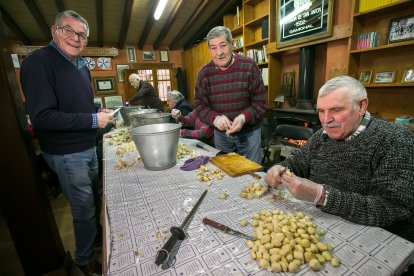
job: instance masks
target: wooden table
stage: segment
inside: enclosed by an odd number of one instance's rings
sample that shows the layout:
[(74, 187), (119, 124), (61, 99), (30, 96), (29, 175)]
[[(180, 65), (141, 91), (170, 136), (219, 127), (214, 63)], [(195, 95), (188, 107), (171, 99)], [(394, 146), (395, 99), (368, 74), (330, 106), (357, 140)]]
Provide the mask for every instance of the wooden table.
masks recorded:
[[(141, 162), (128, 169), (116, 170), (115, 165), (119, 158), (115, 153), (117, 147), (104, 143), (104, 197), (106, 209), (106, 247), (104, 251), (106, 274), (117, 275), (274, 275), (269, 272), (258, 268), (257, 263), (250, 258), (249, 251), (243, 239), (226, 234), (204, 225), (201, 221), (203, 217), (208, 217), (250, 235), (253, 231), (253, 227), (249, 226), (243, 228), (239, 226), (240, 219), (251, 219), (252, 213), (261, 210), (271, 210), (275, 208), (290, 212), (301, 211), (313, 218), (318, 226), (327, 230), (324, 240), (334, 247), (333, 253), (343, 262), (338, 269), (326, 264), (318, 274), (311, 271), (303, 264), (297, 275), (400, 275), (414, 258), (414, 244), (403, 239), (381, 228), (359, 225), (346, 221), (339, 217), (324, 213), (310, 204), (299, 201), (292, 198), (286, 201), (270, 201), (265, 197), (255, 200), (247, 200), (238, 196), (245, 185), (256, 181), (252, 176), (246, 175), (235, 178), (226, 176), (220, 181), (214, 181), (210, 187), (196, 180), (196, 171), (183, 171), (179, 169), (185, 160), (179, 160), (175, 167), (162, 171), (147, 171)], [(156, 254), (162, 247), (170, 235), (168, 230), (173, 226), (179, 226), (202, 193), (205, 189), (209, 189), (207, 195), (187, 229), (187, 238), (180, 244), (175, 256), (175, 262), (173, 266), (164, 270), (154, 264)], [(180, 143), (186, 143), (201, 154), (214, 156), (218, 151), (208, 146), (210, 153), (195, 147), (196, 140), (180, 139)], [(122, 159), (131, 161), (139, 154), (135, 151), (124, 154)], [(219, 199), (221, 192), (226, 192), (228, 196), (227, 200)], [(209, 167), (215, 167), (209, 162)]]

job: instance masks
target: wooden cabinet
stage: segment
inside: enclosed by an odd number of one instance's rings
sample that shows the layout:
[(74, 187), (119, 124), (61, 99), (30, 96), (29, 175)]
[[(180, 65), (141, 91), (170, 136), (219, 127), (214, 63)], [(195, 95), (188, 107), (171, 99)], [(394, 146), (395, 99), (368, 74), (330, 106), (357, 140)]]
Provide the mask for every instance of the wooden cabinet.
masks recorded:
[[(410, 116), (414, 116), (414, 82), (403, 82), (402, 80), (405, 69), (414, 67), (414, 40), (410, 40), (393, 43), (388, 43), (388, 39), (391, 20), (406, 16), (414, 16), (414, 1), (408, 0), (402, 0), (385, 5), (362, 12), (358, 11), (358, 0), (355, 0), (353, 19), (353, 31), (350, 44), (349, 63), (348, 75), (358, 77), (362, 71), (372, 71), (371, 79), (369, 83), (365, 84), (370, 102), (368, 108), (372, 113), (377, 113), (382, 117), (392, 121), (397, 117), (404, 115)], [(357, 49), (358, 35), (369, 32), (378, 32), (380, 35), (380, 45), (372, 48)], [(395, 77), (392, 83), (382, 83), (375, 81), (376, 73), (386, 71), (395, 71)]]
[[(369, 100), (369, 111), (394, 122), (395, 118), (404, 115), (414, 117), (414, 82), (401, 82), (405, 69), (414, 67), (414, 40), (410, 40), (388, 44), (388, 34), (391, 20), (396, 18), (414, 15), (414, 1), (410, 0), (389, 1), (381, 6), (359, 12), (360, 0), (334, 0), (332, 36), (281, 48), (276, 46), (277, 0), (244, 0), (238, 14), (227, 15), (224, 19), (224, 25), (230, 28), (235, 39), (241, 40), (242, 44), (235, 48), (235, 52), (240, 52), (246, 55), (252, 50), (258, 50), (266, 47), (268, 60), (263, 63), (258, 62), (259, 67), (267, 67), (269, 72), (268, 94), (269, 104), (271, 108), (275, 106), (273, 99), (281, 94), (281, 77), (284, 72), (295, 71), (295, 94), (297, 95), (299, 68), (299, 48), (311, 45), (315, 45), (315, 64), (313, 88), (313, 98), (315, 102), (319, 88), (332, 76), (345, 73), (358, 79), (361, 71), (372, 71), (371, 82), (366, 84)], [(372, 48), (357, 49), (358, 35), (377, 31), (380, 35), (380, 45)], [(373, 83), (376, 72), (390, 71), (395, 71), (395, 80), (391, 83)], [(267, 20), (268, 24), (268, 38), (262, 38), (262, 23)]]
[(268, 74), (268, 58), (266, 52), (267, 45), (270, 41), (274, 41), (275, 25), (269, 22), (274, 22), (275, 2), (274, 0), (243, 0), (242, 3), (233, 14), (225, 15), (223, 19), (224, 25), (231, 30), (234, 41), (234, 52), (251, 57), (255, 60), (264, 75), (263, 77), (266, 87), (269, 83), (265, 80), (269, 79)]

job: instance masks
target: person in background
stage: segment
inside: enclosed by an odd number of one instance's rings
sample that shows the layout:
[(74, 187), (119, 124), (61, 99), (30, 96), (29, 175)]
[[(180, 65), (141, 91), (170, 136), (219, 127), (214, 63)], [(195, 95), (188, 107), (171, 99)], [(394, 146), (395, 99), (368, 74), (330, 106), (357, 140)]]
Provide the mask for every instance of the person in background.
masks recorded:
[(176, 90), (172, 90), (174, 91), (168, 91), (167, 94), (167, 103), (169, 107), (170, 108), (168, 112), (170, 112), (174, 109), (179, 110), (181, 116), (185, 116), (189, 114), (193, 109), (193, 108), (188, 102), (182, 94), (182, 93)]
[[(340, 216), (349, 221), (360, 224), (381, 227), (390, 231), (414, 243), (414, 134), (405, 126), (372, 117), (367, 110), (368, 104), (367, 92), (362, 84), (354, 78), (347, 76), (339, 76), (328, 81), (320, 88), (317, 100), (317, 108), (323, 128), (317, 131), (300, 150), (296, 151), (282, 162), (269, 169), (264, 179), (270, 186), (284, 185), (295, 198), (313, 203), (324, 212)], [(293, 173), (285, 172), (286, 167)]]
[(52, 40), (49, 45), (33, 52), (24, 59), (21, 69), (21, 83), (26, 99), (29, 114), (39, 142), (43, 157), (48, 165), (57, 175), (64, 194), (70, 204), (72, 212), (76, 247), (75, 254), (75, 260), (80, 269), (87, 275), (102, 275), (102, 266), (96, 259), (94, 250), (95, 244), (102, 244), (102, 231), (100, 223), (101, 192), (98, 181), (98, 162), (95, 147), (97, 129), (105, 127), (114, 120), (111, 110), (103, 110), (99, 112), (95, 110), (94, 97), (91, 82), (91, 75), (80, 54), (87, 44), (89, 33), (89, 27), (87, 21), (80, 15), (74, 11), (66, 10), (57, 15), (51, 29)]
[(208, 46), (212, 60), (201, 68), (196, 79), (195, 94), (196, 115), (205, 123), (215, 127), (214, 133), (215, 147), (225, 153), (236, 152), (257, 163), (261, 163), (261, 126), (264, 115), (268, 107), (267, 102), (267, 91), (264, 86), (260, 71), (256, 63), (250, 58), (233, 53), (232, 36), (229, 28), (218, 26), (211, 29), (207, 36)]
[(155, 109), (162, 112), (164, 111), (164, 106), (161, 100), (156, 93), (154, 88), (150, 83), (146, 81), (140, 80), (139, 75), (134, 73), (129, 76), (129, 81), (132, 87), (133, 87), (137, 90), (137, 94), (133, 96), (130, 100), (126, 102), (127, 106), (134, 103), (138, 101), (140, 105), (146, 108), (150, 108)]
[(192, 129), (184, 129), (186, 128), (181, 129), (180, 134), (183, 138), (197, 139), (211, 146), (214, 146), (214, 129), (210, 126), (203, 123), (196, 115), (195, 110), (194, 110), (185, 116), (181, 116), (180, 110), (174, 108), (171, 112), (172, 117), (178, 122), (182, 124), (183, 127), (188, 127)]

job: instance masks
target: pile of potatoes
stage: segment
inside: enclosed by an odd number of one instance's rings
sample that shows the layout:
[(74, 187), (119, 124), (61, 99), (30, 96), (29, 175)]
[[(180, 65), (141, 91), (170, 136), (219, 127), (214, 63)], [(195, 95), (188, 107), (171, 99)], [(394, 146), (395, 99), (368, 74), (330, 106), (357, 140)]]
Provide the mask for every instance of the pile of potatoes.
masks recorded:
[(252, 259), (256, 260), (261, 268), (266, 269), (272, 272), (299, 272), (301, 265), (306, 263), (312, 270), (319, 271), (325, 263), (329, 263), (334, 267), (340, 266), (340, 260), (332, 256), (332, 246), (321, 241), (319, 238), (327, 232), (322, 229), (318, 231), (315, 224), (309, 216), (305, 216), (301, 211), (294, 214), (275, 209), (271, 212), (266, 209), (252, 215), (253, 219), (250, 224), (256, 228), (253, 235), (257, 240), (255, 241), (247, 240), (246, 244), (250, 249), (250, 255)]
[(224, 178), (224, 172), (217, 168), (212, 169), (209, 167), (205, 165), (201, 165), (196, 171), (197, 176), (197, 180), (203, 182), (208, 186), (210, 186), (215, 177), (218, 180), (220, 180)]
[(267, 192), (268, 188), (267, 186), (262, 185), (258, 182), (254, 182), (256, 183), (246, 185), (240, 193), (240, 196), (247, 199), (255, 199), (259, 198), (265, 194)]
[(130, 128), (120, 128), (122, 129), (117, 129), (117, 131), (105, 135), (104, 137), (106, 138), (110, 138), (110, 140), (108, 142), (109, 145), (119, 145), (133, 141), (133, 138), (129, 132), (130, 130)]
[(116, 155), (120, 157), (121, 157), (127, 152), (132, 152), (137, 150), (135, 143), (132, 141), (125, 143), (119, 146), (116, 151)]
[(187, 144), (181, 143), (182, 144), (178, 144), (177, 155), (177, 159), (181, 159), (187, 155), (190, 155), (192, 157), (197, 157), (198, 155), (195, 151), (190, 148)]

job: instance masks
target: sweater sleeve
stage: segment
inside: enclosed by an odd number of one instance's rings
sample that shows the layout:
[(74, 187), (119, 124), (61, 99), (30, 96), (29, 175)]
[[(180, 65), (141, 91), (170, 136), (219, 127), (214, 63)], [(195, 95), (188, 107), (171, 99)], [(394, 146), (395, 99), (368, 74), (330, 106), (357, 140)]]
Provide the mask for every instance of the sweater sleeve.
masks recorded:
[(367, 193), (360, 193), (353, 191), (344, 191), (336, 187), (332, 187), (327, 184), (326, 188), (330, 193), (328, 199), (327, 205), (320, 208), (326, 212), (335, 214), (357, 223), (387, 228), (402, 222), (407, 223), (412, 220), (414, 213), (414, 191), (412, 187), (414, 180), (414, 151), (413, 147), (414, 141), (412, 133), (406, 133), (407, 136), (400, 136), (395, 140), (388, 137), (377, 144), (377, 146), (371, 158), (371, 176), (370, 180), (359, 184), (368, 187)]
[[(65, 100), (58, 96), (57, 86), (59, 81), (56, 80), (55, 65), (49, 64), (45, 58), (33, 54), (27, 57), (22, 64), (21, 75), (21, 80), (22, 88), (27, 99), (28, 110), (31, 120), (35, 129), (51, 130), (56, 131), (68, 131), (92, 129), (92, 114), (94, 111), (94, 106), (92, 100), (90, 104), (91, 108), (91, 113), (83, 112), (78, 112), (74, 109), (66, 112), (62, 110), (62, 106), (68, 103), (61, 103)], [(76, 89), (88, 92), (87, 87), (83, 87), (79, 80)], [(73, 86), (75, 82), (69, 81), (70, 84), (67, 87)], [(88, 100), (86, 95), (84, 101)], [(63, 95), (66, 93), (61, 93), (59, 95)], [(80, 106), (84, 106), (83, 102)], [(90, 86), (90, 81), (88, 85)]]
[(197, 76), (195, 90), (195, 101), (194, 105), (198, 118), (204, 123), (213, 126), (213, 122), (216, 116), (221, 115), (212, 109), (208, 97), (208, 82), (206, 74), (207, 70), (206, 66), (212, 66), (208, 64), (202, 68), (199, 72)]

